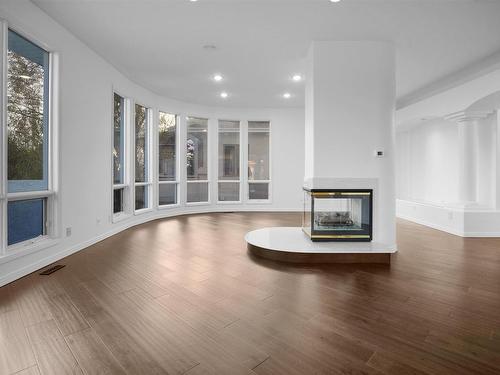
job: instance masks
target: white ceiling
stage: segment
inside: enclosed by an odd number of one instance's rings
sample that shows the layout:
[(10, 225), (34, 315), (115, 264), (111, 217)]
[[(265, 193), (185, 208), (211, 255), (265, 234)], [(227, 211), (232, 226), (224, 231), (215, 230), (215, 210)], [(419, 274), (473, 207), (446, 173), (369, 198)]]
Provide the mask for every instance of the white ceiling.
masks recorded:
[[(308, 46), (312, 40), (392, 40), (397, 45), (397, 95), (402, 102), (423, 93), (434, 84), (463, 70), (469, 70), (483, 61), (491, 61), (491, 55), (500, 50), (500, 0), (343, 0), (339, 3), (331, 3), (327, 0), (200, 0), (193, 2), (184, 0), (33, 0), (38, 6), (63, 25), (132, 80), (162, 95), (199, 104), (251, 107), (303, 106), (304, 96), (303, 83), (293, 83), (290, 78), (292, 74), (303, 72)], [(223, 82), (215, 83), (209, 78), (215, 73), (221, 73), (225, 78)], [(230, 96), (225, 101), (218, 96), (221, 91), (227, 91)], [(291, 92), (292, 98), (288, 100), (282, 98), (283, 92)], [(216, 45), (216, 50), (203, 49), (203, 45)]]

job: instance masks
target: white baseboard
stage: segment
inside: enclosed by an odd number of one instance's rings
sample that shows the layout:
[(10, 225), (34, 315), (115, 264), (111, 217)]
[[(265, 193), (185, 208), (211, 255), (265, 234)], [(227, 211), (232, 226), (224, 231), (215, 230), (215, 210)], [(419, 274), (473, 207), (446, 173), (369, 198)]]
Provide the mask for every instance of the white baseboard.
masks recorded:
[(405, 200), (397, 200), (396, 209), (396, 213), (397, 217), (455, 235), (462, 237), (500, 237), (500, 231), (496, 230), (500, 227), (500, 211), (486, 208), (480, 209), (458, 209), (454, 206), (437, 205), (433, 203), (416, 202)]
[(451, 234), (462, 237), (466, 237), (465, 236), (464, 232), (457, 231), (452, 228), (436, 224), (428, 221), (413, 217), (401, 215), (402, 214), (397, 214), (397, 217), (401, 219), (409, 221), (422, 225)]
[(484, 237), (485, 238), (489, 238), (500, 237), (500, 232), (464, 232), (464, 236), (462, 237), (476, 237), (480, 238)]

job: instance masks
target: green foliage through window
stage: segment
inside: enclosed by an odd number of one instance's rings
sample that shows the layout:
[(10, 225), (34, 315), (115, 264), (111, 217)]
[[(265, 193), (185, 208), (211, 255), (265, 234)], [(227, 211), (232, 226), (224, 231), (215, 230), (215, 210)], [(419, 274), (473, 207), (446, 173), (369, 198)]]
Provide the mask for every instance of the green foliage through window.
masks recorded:
[[(30, 52), (34, 49), (40, 49), (29, 42), (24, 40), (26, 44), (29, 43), (29, 48), (22, 48), (18, 51), (12, 50), (9, 44), (8, 59), (8, 71), (7, 90), (8, 102), (7, 106), (8, 128), (8, 181), (23, 180), (44, 180), (45, 151), (44, 140), (46, 130), (47, 104), (45, 98), (47, 72), (46, 65), (41, 65), (37, 59), (30, 59)], [(43, 50), (43, 61), (48, 59), (48, 54)], [(21, 45), (23, 43), (14, 43), (14, 47)], [(9, 41), (13, 39), (9, 33)]]

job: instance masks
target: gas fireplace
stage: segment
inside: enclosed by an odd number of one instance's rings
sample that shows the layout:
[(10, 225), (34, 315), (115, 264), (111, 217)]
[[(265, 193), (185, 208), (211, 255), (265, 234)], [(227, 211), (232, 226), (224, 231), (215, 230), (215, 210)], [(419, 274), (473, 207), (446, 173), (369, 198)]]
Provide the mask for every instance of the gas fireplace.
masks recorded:
[(372, 224), (373, 190), (369, 189), (314, 189), (304, 188), (304, 194), (303, 231), (309, 236), (312, 241), (364, 241), (368, 242), (372, 240)]

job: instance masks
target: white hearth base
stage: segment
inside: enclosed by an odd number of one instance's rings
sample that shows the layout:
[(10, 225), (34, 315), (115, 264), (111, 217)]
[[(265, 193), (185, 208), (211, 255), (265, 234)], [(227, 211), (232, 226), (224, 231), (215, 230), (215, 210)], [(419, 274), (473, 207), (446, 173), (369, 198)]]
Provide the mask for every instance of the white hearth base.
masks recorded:
[(248, 244), (248, 248), (251, 253), (260, 257), (273, 260), (295, 263), (390, 263), (390, 255), (397, 251), (396, 247), (376, 242), (312, 242), (300, 227), (272, 227), (255, 230), (246, 234), (245, 239)]

